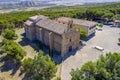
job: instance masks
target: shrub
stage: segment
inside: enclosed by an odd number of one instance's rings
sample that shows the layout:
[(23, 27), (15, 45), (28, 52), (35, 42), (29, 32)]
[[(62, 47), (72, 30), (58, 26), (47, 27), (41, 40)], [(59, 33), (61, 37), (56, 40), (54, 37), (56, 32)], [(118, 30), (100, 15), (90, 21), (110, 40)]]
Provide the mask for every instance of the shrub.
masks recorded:
[(29, 58), (24, 60), (23, 59), (22, 66), (22, 71), (29, 73), (33, 62), (33, 59)]
[(22, 60), (26, 54), (26, 52), (15, 42), (11, 40), (4, 39), (2, 43), (2, 51), (5, 53), (7, 53), (7, 56), (11, 57), (13, 59), (17, 62)]
[(97, 26), (102, 28), (103, 26), (103, 24), (99, 23), (98, 22)]
[(62, 80), (60, 79), (62, 78), (58, 77), (54, 80)]
[(44, 52), (42, 51), (40, 51), (38, 55), (39, 56), (36, 56), (33, 60), (28, 58), (29, 59), (25, 59), (22, 64), (23, 68), (25, 68), (23, 69), (29, 71), (27, 73), (31, 76), (28, 78), (31, 78), (33, 80), (51, 80), (51, 78), (53, 78), (57, 70), (55, 63), (52, 61), (51, 60), (50, 56), (48, 55), (44, 55)]
[(106, 54), (106, 56), (104, 56), (102, 55), (98, 61), (94, 62), (89, 62), (83, 65), (81, 69), (73, 70), (71, 72), (72, 80), (120, 80), (120, 53), (113, 53), (115, 54), (108, 53), (110, 54)]
[(6, 29), (5, 29), (2, 34), (4, 38), (11, 40), (17, 39), (17, 35), (14, 30)]
[(118, 38), (119, 43), (120, 42), (120, 38)]
[(80, 31), (80, 36), (81, 38), (85, 37), (89, 37), (88, 36), (85, 30), (82, 29), (78, 26), (76, 26), (74, 27)]

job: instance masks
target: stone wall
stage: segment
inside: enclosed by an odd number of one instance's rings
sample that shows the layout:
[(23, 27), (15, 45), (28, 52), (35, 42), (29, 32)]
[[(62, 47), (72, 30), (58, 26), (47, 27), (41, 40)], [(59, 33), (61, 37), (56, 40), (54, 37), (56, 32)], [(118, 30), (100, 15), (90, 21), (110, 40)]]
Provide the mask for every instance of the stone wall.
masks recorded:
[(59, 52), (61, 52), (62, 40), (62, 36), (54, 33), (53, 40), (53, 49)]
[[(63, 57), (64, 55), (64, 54), (71, 51), (72, 50), (73, 50), (79, 47), (79, 42), (80, 38), (79, 31), (72, 31), (74, 32), (70, 32), (63, 35), (62, 47), (62, 51), (61, 52)], [(71, 50), (70, 49), (71, 47)]]
[(72, 22), (68, 27), (68, 31), (67, 31), (61, 35), (56, 33), (43, 28), (39, 26), (33, 26), (35, 25), (29, 26), (25, 26), (26, 38), (28, 38), (30, 41), (37, 40), (41, 42), (50, 48), (51, 50), (56, 51), (60, 53), (61, 53), (62, 56), (64, 56), (64, 54), (68, 53), (68, 52), (73, 50), (79, 47), (79, 40), (80, 38), (79, 31), (76, 31), (72, 26)]
[(34, 41), (36, 37), (35, 34), (35, 26), (34, 25), (30, 26), (25, 25), (24, 29), (25, 27), (26, 37), (26, 38), (30, 40), (30, 41)]
[[(47, 46), (51, 47), (53, 51), (54, 50), (58, 52), (61, 52), (61, 47), (62, 39), (61, 35), (55, 33), (47, 30), (40, 27), (36, 27), (36, 36), (37, 40), (41, 41), (43, 43)], [(51, 32), (51, 36), (50, 34)]]

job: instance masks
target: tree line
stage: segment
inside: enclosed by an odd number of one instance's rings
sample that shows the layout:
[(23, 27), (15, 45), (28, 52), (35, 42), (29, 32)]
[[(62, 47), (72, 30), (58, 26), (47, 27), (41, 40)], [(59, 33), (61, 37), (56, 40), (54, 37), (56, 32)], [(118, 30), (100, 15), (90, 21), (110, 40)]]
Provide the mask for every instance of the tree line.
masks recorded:
[(120, 3), (113, 3), (115, 4), (111, 4), (107, 5), (105, 4), (101, 6), (95, 6), (97, 5), (91, 6), (84, 6), (80, 7), (82, 6), (64, 7), (60, 7), (48, 8), (40, 10), (34, 11), (28, 11), (14, 12), (2, 14), (0, 14), (0, 31), (2, 32), (4, 29), (9, 28), (23, 27), (23, 23), (31, 16), (37, 15), (39, 14), (47, 16), (51, 19), (53, 19), (63, 16), (75, 18), (82, 19), (97, 21), (98, 20), (108, 20), (119, 19), (120, 15)]

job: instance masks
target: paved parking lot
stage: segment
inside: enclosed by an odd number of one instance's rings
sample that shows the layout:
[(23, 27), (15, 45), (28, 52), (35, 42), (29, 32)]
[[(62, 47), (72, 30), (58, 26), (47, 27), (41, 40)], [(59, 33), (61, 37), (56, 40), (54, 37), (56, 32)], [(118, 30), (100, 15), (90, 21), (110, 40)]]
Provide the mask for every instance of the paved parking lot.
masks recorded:
[[(120, 28), (111, 27), (107, 26), (104, 26), (102, 31), (98, 31), (97, 29), (95, 36), (90, 39), (84, 43), (87, 45), (85, 46), (81, 49), (78, 50), (75, 54), (76, 55), (72, 55), (65, 60), (63, 61), (61, 69), (61, 76), (62, 80), (70, 80), (71, 78), (70, 74), (68, 74), (72, 71), (70, 70), (73, 69), (79, 68), (85, 63), (88, 61), (96, 61), (96, 59), (98, 59), (101, 54), (106, 54), (108, 52), (120, 52), (120, 46), (118, 46), (118, 39), (120, 36)], [(96, 49), (92, 48), (96, 46), (99, 46), (105, 49), (104, 51), (100, 51)]]

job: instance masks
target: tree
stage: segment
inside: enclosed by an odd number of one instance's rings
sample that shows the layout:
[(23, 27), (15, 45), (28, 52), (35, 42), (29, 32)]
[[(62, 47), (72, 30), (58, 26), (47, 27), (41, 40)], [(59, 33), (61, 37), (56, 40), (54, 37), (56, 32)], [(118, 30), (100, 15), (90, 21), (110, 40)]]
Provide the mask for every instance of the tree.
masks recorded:
[(118, 45), (120, 45), (120, 38), (118, 38)]
[(27, 73), (29, 73), (33, 62), (33, 59), (29, 58), (28, 59), (24, 59), (23, 63), (22, 61), (22, 66), (21, 70), (23, 73), (23, 71)]
[(112, 13), (106, 13), (101, 17), (109, 19), (113, 19), (111, 18), (115, 15)]
[(54, 80), (62, 80), (60, 79), (62, 78), (58, 77)]
[(120, 9), (120, 3), (110, 3), (108, 4), (100, 4), (94, 5), (90, 6), (92, 5), (82, 6), (62, 7), (47, 8), (42, 10), (34, 11), (28, 11), (14, 12), (10, 13), (0, 14), (0, 31), (4, 31), (4, 29), (9, 28), (18, 28), (23, 27), (23, 22), (25, 22), (28, 18), (29, 20), (29, 17), (36, 15), (39, 13), (42, 15), (47, 16), (51, 19), (57, 18), (63, 16), (76, 18), (80, 19), (81, 17), (81, 19), (94, 20), (94, 21), (101, 20), (117, 19), (119, 19)]
[(119, 43), (120, 42), (120, 38), (118, 38)]
[(113, 18), (115, 19), (113, 20), (120, 20), (120, 14), (116, 14)]
[(78, 26), (76, 26), (74, 27), (80, 31), (80, 36), (81, 38), (86, 37), (88, 36), (85, 30), (84, 30)]
[(81, 29), (80, 32), (81, 39), (83, 37), (88, 37), (88, 36), (85, 30)]
[(11, 40), (4, 39), (1, 46), (3, 47), (1, 48), (3, 52), (7, 54), (7, 56), (11, 57), (15, 62), (19, 62), (23, 59), (26, 54), (26, 52), (15, 42)]
[(97, 26), (102, 28), (103, 26), (103, 24), (99, 23), (98, 22)]
[(38, 55), (39, 56), (36, 56), (33, 60), (32, 62), (31, 59), (24, 60), (22, 64), (22, 65), (25, 71), (27, 69), (28, 72), (27, 73), (31, 75), (29, 76), (33, 79), (31, 80), (49, 80), (53, 77), (54, 77), (55, 74), (57, 70), (55, 63), (52, 61), (51, 62), (51, 57), (50, 59), (49, 55), (44, 55), (43, 51), (40, 51)]
[(17, 39), (17, 35), (14, 30), (6, 29), (5, 29), (2, 34), (3, 37), (10, 40)]
[(100, 59), (98, 61), (94, 62), (89, 62), (83, 65), (81, 69), (73, 70), (72, 70), (70, 74), (71, 74), (72, 78), (72, 80), (119, 80), (120, 78), (120, 53), (108, 53), (110, 54), (106, 54), (106, 56), (101, 55)]

